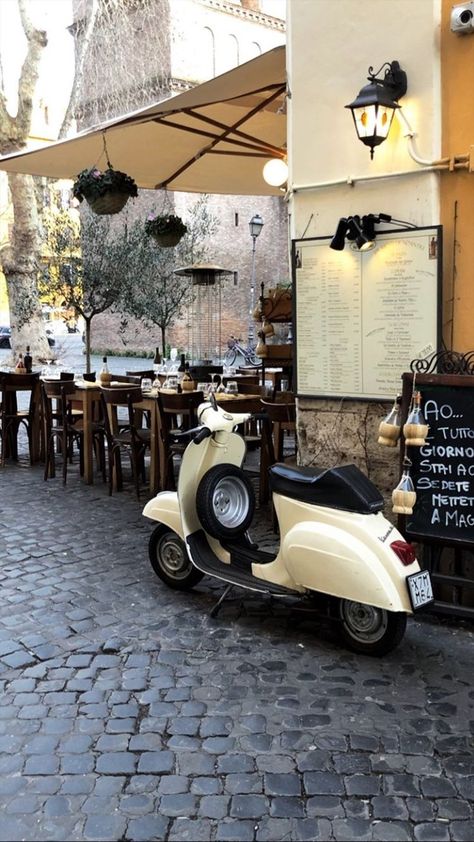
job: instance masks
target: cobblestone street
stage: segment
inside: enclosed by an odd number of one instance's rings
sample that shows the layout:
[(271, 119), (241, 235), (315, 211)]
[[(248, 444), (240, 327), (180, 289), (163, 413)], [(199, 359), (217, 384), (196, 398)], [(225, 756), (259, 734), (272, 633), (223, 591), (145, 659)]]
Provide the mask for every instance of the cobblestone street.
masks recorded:
[[(129, 490), (109, 497), (103, 483), (88, 488), (80, 481), (76, 462), (64, 490), (60, 479), (43, 482), (42, 467), (30, 468), (25, 461), (1, 469), (0, 596), (0, 840), (257, 840), (470, 840), (474, 839), (473, 679), (473, 624), (411, 618), (405, 638), (396, 652), (379, 660), (351, 654), (339, 645), (333, 627), (278, 603), (234, 591), (215, 620), (208, 616), (222, 589), (206, 579), (189, 595), (168, 590), (154, 575), (147, 558), (147, 541), (154, 526), (141, 515), (142, 506)], [(269, 547), (274, 540), (267, 513), (252, 535)]]

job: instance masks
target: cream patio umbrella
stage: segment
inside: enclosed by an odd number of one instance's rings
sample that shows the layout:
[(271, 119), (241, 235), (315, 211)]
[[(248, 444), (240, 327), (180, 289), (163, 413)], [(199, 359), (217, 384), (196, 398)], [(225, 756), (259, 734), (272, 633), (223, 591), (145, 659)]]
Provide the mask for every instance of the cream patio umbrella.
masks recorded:
[(114, 168), (129, 174), (141, 188), (165, 188), (173, 191), (249, 195), (281, 195), (280, 188), (267, 185), (262, 176), (263, 165), (272, 157), (286, 157), (286, 88), (285, 49), (282, 45), (222, 75), (171, 98), (89, 129), (71, 138), (28, 151), (0, 157), (0, 170), (59, 178), (74, 179), (81, 170), (95, 166), (105, 170), (108, 157)]

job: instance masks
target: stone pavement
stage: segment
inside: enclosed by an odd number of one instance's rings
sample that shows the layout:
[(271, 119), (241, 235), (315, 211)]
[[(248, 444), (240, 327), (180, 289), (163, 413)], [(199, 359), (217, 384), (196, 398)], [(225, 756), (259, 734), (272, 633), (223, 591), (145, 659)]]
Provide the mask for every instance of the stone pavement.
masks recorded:
[[(257, 840), (470, 840), (474, 839), (473, 670), (473, 625), (429, 619), (410, 620), (404, 641), (396, 651), (380, 661), (353, 654), (339, 647), (333, 627), (273, 601), (236, 592), (213, 621), (208, 614), (222, 589), (206, 579), (189, 595), (168, 590), (153, 574), (147, 558), (147, 540), (154, 526), (140, 515), (142, 507), (129, 490), (109, 498), (105, 486), (84, 487), (73, 467), (65, 491), (60, 479), (43, 482), (41, 467), (31, 469), (24, 462), (0, 470), (0, 840)], [(274, 541), (266, 512), (257, 531), (267, 547)]]

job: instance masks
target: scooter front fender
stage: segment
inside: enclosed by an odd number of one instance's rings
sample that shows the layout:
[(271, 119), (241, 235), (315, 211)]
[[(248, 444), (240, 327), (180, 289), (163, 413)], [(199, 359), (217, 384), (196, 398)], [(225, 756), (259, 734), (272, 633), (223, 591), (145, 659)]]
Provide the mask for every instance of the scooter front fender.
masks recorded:
[(285, 567), (296, 583), (308, 589), (397, 612), (412, 613), (406, 582), (406, 571), (393, 551), (381, 544), (378, 554), (353, 534), (327, 523), (313, 522), (300, 522), (288, 531), (282, 543), (281, 553)]
[(143, 510), (143, 515), (150, 519), (164, 524), (168, 526), (184, 540), (184, 532), (182, 526), (178, 498), (177, 492), (168, 491), (164, 491), (159, 493), (146, 504)]

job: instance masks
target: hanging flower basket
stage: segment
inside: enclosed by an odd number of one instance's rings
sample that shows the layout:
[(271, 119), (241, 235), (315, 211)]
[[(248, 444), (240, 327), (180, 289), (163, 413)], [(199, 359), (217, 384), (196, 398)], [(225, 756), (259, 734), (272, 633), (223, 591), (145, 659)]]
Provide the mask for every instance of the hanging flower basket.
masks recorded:
[(152, 237), (162, 248), (168, 248), (176, 246), (187, 231), (187, 227), (183, 222), (181, 218), (172, 214), (162, 215), (158, 215), (150, 214), (145, 223), (145, 232)]
[(135, 181), (129, 176), (121, 171), (115, 170), (109, 165), (108, 169), (102, 172), (96, 168), (84, 170), (78, 175), (73, 187), (73, 195), (81, 202), (85, 199), (93, 212), (99, 215), (112, 214), (120, 212), (131, 196), (135, 197), (139, 194)]

